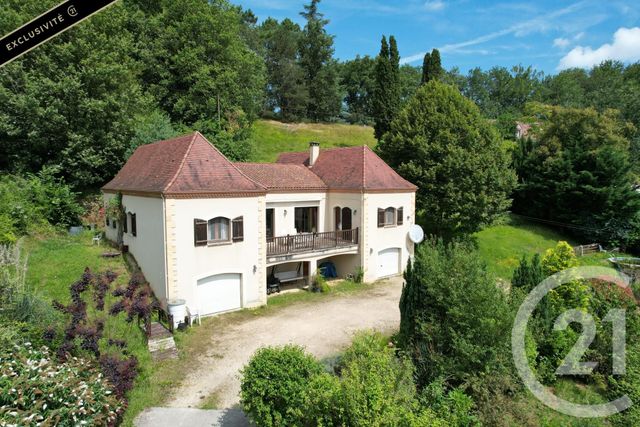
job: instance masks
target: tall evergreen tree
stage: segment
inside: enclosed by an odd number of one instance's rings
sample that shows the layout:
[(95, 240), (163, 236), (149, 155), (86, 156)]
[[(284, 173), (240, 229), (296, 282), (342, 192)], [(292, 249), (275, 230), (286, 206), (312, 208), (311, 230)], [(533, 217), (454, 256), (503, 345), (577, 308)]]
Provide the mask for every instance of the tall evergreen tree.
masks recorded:
[(286, 121), (292, 121), (306, 116), (308, 96), (305, 79), (305, 74), (299, 62), (298, 48), (302, 35), (302, 31), (299, 26), (287, 18), (279, 23), (274, 18), (269, 18), (260, 26), (260, 34), (263, 41), (264, 53), (268, 79), (267, 92), (267, 109), (273, 112), (278, 111), (281, 118)]
[(426, 53), (423, 61), (422, 84), (428, 83), (429, 81), (436, 80), (440, 80), (444, 73), (441, 64), (441, 59), (440, 54), (438, 49), (433, 49), (431, 53)]
[(373, 112), (375, 124), (374, 127), (375, 136), (379, 141), (387, 131), (389, 131), (391, 124), (399, 110), (401, 101), (399, 54), (395, 38), (391, 36), (388, 43), (384, 35), (381, 42), (381, 49), (376, 61), (375, 78), (376, 78), (373, 101)]
[(323, 14), (318, 11), (319, 0), (311, 0), (310, 4), (304, 6), (304, 11), (300, 14), (307, 20), (300, 43), (300, 61), (305, 73), (306, 85), (309, 95), (307, 110), (308, 118), (319, 121), (326, 121), (338, 115), (340, 110), (340, 98), (338, 87), (337, 65), (333, 57), (333, 36), (327, 34), (325, 27), (330, 21), (323, 19)]

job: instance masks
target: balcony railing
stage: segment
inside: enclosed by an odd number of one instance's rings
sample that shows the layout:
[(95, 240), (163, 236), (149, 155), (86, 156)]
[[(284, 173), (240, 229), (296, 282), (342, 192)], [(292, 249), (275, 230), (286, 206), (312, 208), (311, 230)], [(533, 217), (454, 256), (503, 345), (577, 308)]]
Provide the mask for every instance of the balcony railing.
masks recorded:
[(308, 252), (358, 245), (359, 232), (359, 228), (318, 233), (307, 233), (277, 237), (267, 239), (267, 256), (274, 256)]

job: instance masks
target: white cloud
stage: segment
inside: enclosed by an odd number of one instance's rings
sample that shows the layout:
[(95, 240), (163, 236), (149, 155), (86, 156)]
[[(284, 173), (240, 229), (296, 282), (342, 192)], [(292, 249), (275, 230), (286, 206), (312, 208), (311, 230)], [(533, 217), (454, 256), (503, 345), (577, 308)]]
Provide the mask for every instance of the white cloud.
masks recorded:
[(588, 47), (578, 46), (573, 49), (562, 58), (558, 66), (559, 70), (570, 68), (589, 68), (599, 64), (603, 61), (608, 59), (626, 62), (631, 62), (640, 60), (640, 27), (632, 28), (619, 28), (615, 33), (613, 37), (613, 43), (609, 44), (605, 44), (595, 49)]
[(425, 2), (424, 7), (426, 10), (431, 11), (438, 11), (442, 10), (446, 7), (446, 3), (444, 1), (440, 0), (430, 0)]
[[(549, 27), (554, 19), (573, 13), (585, 6), (585, 1), (581, 1), (547, 14), (543, 15), (515, 24), (508, 28), (483, 35), (467, 41), (444, 45), (438, 49), (442, 52), (455, 52), (468, 47), (488, 42), (497, 38), (512, 34), (516, 36), (523, 36), (530, 33), (544, 31)], [(401, 63), (405, 64), (414, 62), (422, 59), (426, 52), (420, 52), (401, 59)]]
[(563, 38), (556, 38), (555, 40), (554, 38), (553, 46), (556, 47), (563, 49), (569, 46), (571, 42), (569, 39)]

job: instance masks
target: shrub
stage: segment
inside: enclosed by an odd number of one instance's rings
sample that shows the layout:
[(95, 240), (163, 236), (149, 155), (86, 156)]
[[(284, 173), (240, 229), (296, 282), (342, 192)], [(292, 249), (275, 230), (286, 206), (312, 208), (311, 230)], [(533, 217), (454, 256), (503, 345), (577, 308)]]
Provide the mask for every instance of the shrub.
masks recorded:
[(319, 292), (326, 293), (331, 291), (331, 289), (327, 282), (326, 278), (320, 273), (319, 269), (314, 277), (313, 284), (313, 289), (315, 292)]
[(566, 241), (559, 241), (555, 248), (546, 251), (541, 263), (544, 274), (549, 276), (567, 269), (578, 266), (577, 258), (573, 249)]
[(116, 425), (124, 409), (124, 405), (112, 392), (110, 385), (99, 372), (94, 364), (86, 360), (74, 358), (62, 363), (57, 362), (46, 346), (36, 350), (28, 342), (9, 345), (4, 342), (0, 350), (0, 425), (104, 425), (111, 426)]
[(405, 275), (405, 283), (400, 302), (401, 320), (399, 338), (400, 347), (410, 355), (416, 368), (417, 387), (421, 389), (438, 378), (446, 378), (450, 386), (457, 386), (472, 376), (493, 371), (511, 359), (509, 348), (513, 312), (504, 293), (487, 273), (484, 264), (475, 250), (468, 245), (455, 242), (447, 245), (439, 241), (431, 241), (421, 245), (417, 250), (412, 264), (408, 265)]
[(306, 416), (304, 403), (307, 399), (307, 395), (309, 383), (322, 372), (322, 365), (310, 355), (306, 354), (302, 347), (291, 345), (280, 348), (269, 347), (258, 350), (247, 365), (241, 372), (241, 403), (244, 410), (252, 421), (258, 425), (266, 427), (286, 425), (302, 425)]
[(524, 254), (518, 266), (514, 271), (512, 279), (512, 286), (514, 287), (523, 289), (527, 293), (529, 292), (544, 280), (545, 276), (543, 271), (539, 254), (534, 254), (530, 263)]
[(343, 356), (341, 373), (341, 395), (339, 401), (344, 409), (344, 420), (346, 425), (353, 426), (395, 426), (400, 424), (402, 420), (407, 419), (412, 411), (416, 402), (416, 390), (413, 381), (413, 366), (409, 360), (402, 357), (396, 357), (396, 350), (392, 345), (388, 345), (388, 340), (379, 333), (359, 333), (354, 339), (351, 346), (347, 349)]
[(363, 283), (364, 278), (364, 274), (365, 272), (363, 267), (359, 266), (360, 267), (357, 267), (353, 275), (353, 282), (358, 284)]

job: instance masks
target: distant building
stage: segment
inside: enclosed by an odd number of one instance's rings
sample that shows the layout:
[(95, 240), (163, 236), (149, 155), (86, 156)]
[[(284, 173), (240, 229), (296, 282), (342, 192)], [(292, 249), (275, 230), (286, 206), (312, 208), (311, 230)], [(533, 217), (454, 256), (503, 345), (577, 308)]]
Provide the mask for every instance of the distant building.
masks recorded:
[(520, 122), (516, 122), (516, 139), (520, 139), (524, 138), (528, 136), (530, 131), (531, 131), (532, 126), (529, 124), (524, 123)]

